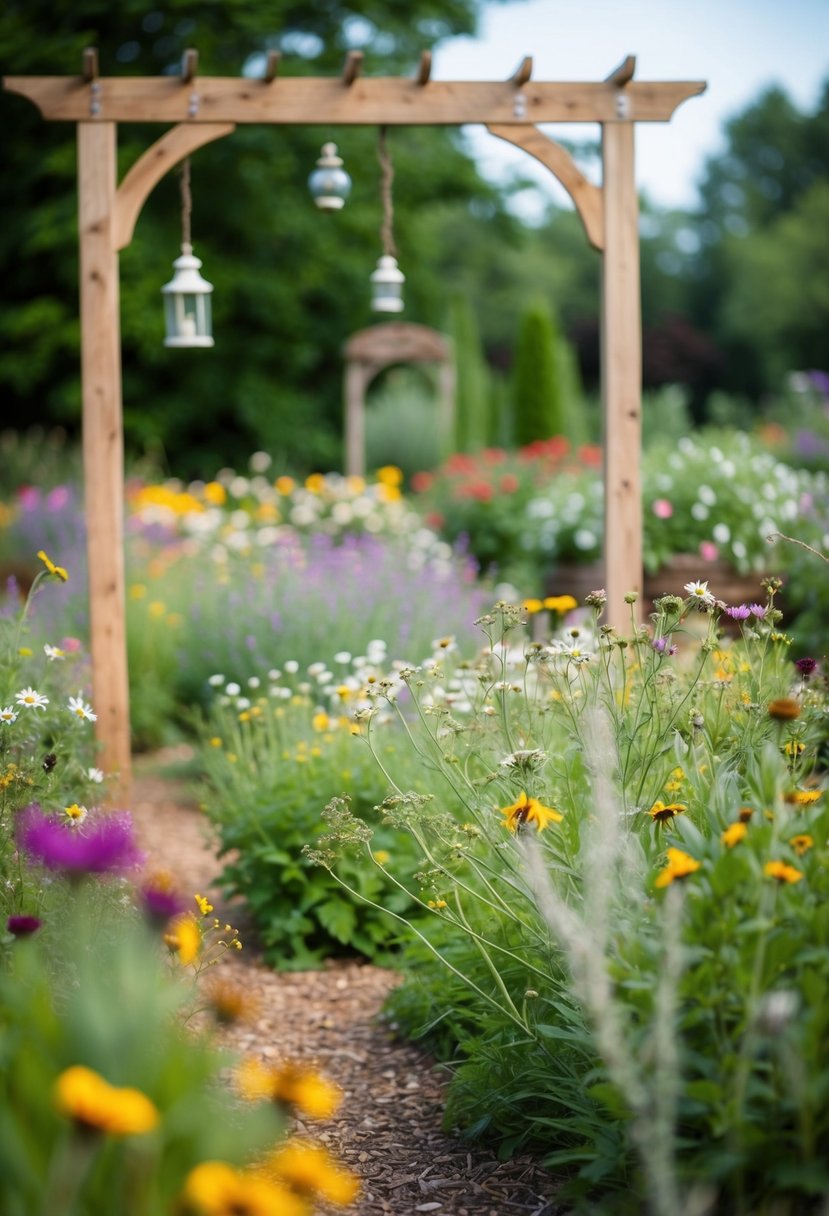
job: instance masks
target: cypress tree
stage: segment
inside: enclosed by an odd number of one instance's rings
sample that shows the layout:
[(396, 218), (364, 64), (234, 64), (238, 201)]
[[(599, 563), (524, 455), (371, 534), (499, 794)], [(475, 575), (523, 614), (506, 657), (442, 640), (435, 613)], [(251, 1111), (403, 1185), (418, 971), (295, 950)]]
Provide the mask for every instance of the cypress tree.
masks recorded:
[(516, 348), (513, 383), (514, 427), (515, 442), (520, 447), (537, 440), (565, 433), (564, 408), (558, 352), (559, 336), (550, 310), (546, 302), (539, 300), (528, 306), (521, 317)]

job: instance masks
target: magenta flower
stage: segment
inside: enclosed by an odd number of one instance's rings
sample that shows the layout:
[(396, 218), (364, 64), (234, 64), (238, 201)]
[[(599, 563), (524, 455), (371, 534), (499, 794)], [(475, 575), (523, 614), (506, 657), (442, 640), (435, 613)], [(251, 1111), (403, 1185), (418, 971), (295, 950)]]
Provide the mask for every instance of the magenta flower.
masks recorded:
[(752, 615), (751, 610), (746, 604), (725, 607), (725, 613), (735, 620), (746, 620)]
[(101, 813), (93, 822), (88, 821), (80, 828), (74, 828), (43, 814), (38, 804), (33, 804), (23, 812), (19, 839), (20, 845), (33, 861), (51, 870), (62, 871), (73, 877), (86, 873), (119, 873), (137, 866), (143, 861), (143, 855), (138, 849), (134, 838), (132, 819), (128, 812)]
[(759, 619), (765, 618), (766, 612), (766, 606), (755, 603), (753, 603), (748, 606), (752, 615)]
[(718, 558), (719, 552), (717, 545), (710, 541), (701, 541), (699, 548), (699, 553), (701, 558), (706, 561), (713, 561)]
[(9, 933), (16, 937), (25, 937), (34, 934), (41, 926), (42, 922), (37, 916), (25, 915), (13, 915), (8, 917), (6, 926)]
[(163, 925), (184, 911), (188, 905), (179, 892), (172, 887), (167, 876), (162, 874), (152, 876), (143, 883), (139, 889), (140, 902), (147, 917), (151, 922)]
[(795, 661), (795, 665), (805, 680), (812, 675), (818, 666), (817, 662), (814, 658), (808, 657), (804, 657)]

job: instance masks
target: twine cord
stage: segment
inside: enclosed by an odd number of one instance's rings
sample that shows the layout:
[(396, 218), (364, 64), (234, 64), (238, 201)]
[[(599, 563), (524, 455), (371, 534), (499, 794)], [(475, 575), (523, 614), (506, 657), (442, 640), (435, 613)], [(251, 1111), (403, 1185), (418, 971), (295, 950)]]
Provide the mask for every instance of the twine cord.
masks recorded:
[(393, 208), (392, 193), (393, 169), (387, 143), (387, 130), (386, 126), (380, 126), (379, 133), (378, 156), (381, 169), (381, 196), (383, 216), (381, 230), (381, 238), (384, 255), (396, 257), (396, 249), (393, 234)]
[(182, 211), (182, 246), (187, 248), (187, 252), (192, 251), (191, 234), (191, 223), (192, 199), (190, 181), (190, 158), (188, 155), (182, 163), (180, 184)]

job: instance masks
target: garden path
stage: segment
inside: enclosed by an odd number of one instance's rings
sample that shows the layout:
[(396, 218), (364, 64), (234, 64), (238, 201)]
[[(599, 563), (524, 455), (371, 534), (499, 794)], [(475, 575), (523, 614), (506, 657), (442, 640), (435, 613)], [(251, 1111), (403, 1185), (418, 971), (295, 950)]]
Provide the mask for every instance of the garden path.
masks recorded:
[(240, 927), (245, 947), (241, 954), (228, 954), (219, 965), (257, 1000), (257, 1017), (221, 1031), (228, 1047), (266, 1061), (289, 1057), (312, 1061), (343, 1088), (344, 1102), (336, 1117), (324, 1124), (298, 1128), (320, 1139), (362, 1179), (362, 1193), (350, 1216), (534, 1216), (565, 1216), (555, 1199), (556, 1181), (527, 1157), (500, 1163), (496, 1157), (440, 1130), (444, 1081), (434, 1062), (415, 1045), (395, 1040), (392, 1027), (377, 1020), (384, 998), (398, 978), (392, 971), (354, 960), (338, 961), (319, 971), (278, 973), (264, 965), (245, 934), (243, 918), (215, 890), (219, 867), (209, 826), (182, 782), (162, 775), (164, 762), (177, 757), (163, 754), (137, 763), (132, 806), (138, 837), (152, 864), (174, 872), (182, 890), (209, 894), (219, 915)]

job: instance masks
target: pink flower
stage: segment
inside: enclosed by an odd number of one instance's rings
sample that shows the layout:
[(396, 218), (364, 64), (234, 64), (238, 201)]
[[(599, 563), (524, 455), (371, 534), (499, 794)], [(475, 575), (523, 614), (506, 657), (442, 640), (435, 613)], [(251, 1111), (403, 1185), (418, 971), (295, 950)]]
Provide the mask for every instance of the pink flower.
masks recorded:
[(60, 649), (68, 653), (73, 653), (77, 652), (81, 649), (82, 645), (81, 641), (77, 638), (71, 636), (62, 639), (60, 645)]
[(54, 511), (61, 511), (68, 505), (71, 500), (71, 492), (67, 486), (60, 485), (54, 488), (47, 494), (46, 503), (49, 510)]
[(710, 541), (702, 541), (699, 547), (699, 555), (706, 561), (713, 561), (717, 559), (719, 551), (716, 545)]
[(667, 499), (661, 498), (655, 500), (652, 504), (653, 513), (659, 518), (664, 519), (670, 518), (673, 514), (673, 506)]

